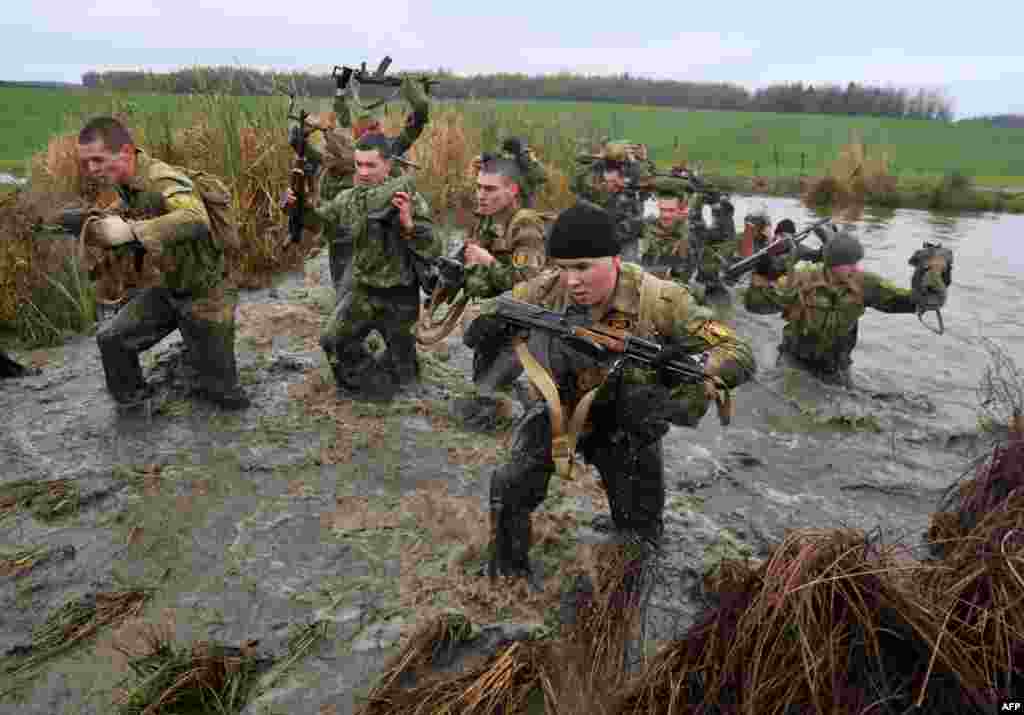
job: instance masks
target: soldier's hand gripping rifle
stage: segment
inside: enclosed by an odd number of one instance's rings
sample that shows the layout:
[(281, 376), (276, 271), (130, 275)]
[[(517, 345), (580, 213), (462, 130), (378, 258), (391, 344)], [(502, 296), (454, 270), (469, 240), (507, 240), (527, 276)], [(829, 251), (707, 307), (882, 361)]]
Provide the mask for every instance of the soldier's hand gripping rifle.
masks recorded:
[(821, 229), (832, 222), (832, 218), (825, 218), (813, 223), (793, 236), (784, 235), (748, 257), (725, 268), (723, 272), (723, 279), (734, 282), (746, 273), (754, 269), (765, 256), (780, 256), (794, 249), (812, 233), (821, 238), (826, 235)]
[(423, 288), (430, 296), (422, 311), (414, 331), (418, 342), (425, 346), (435, 344), (449, 335), (458, 323), (469, 301), (469, 297), (462, 291), (465, 281), (465, 266), (463, 260), (464, 243), (458, 241), (447, 256), (420, 259), (429, 263), (428, 278), (423, 284)]

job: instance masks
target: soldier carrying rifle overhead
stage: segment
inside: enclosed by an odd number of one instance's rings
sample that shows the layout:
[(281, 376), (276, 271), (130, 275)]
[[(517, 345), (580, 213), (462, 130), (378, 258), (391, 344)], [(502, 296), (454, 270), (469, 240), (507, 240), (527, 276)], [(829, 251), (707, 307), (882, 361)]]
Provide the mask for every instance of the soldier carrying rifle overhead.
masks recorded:
[(726, 325), (710, 318), (706, 310), (697, 306), (684, 286), (646, 274), (640, 266), (622, 261), (613, 221), (606, 212), (583, 201), (559, 215), (548, 242), (549, 268), (540, 274), (517, 285), (487, 308), (490, 314), (506, 322), (534, 390), (544, 397), (521, 419), (514, 434), (512, 459), (492, 473), (490, 490), (491, 532), (490, 576), (527, 577), (536, 589), (538, 575), (528, 560), (531, 537), (531, 513), (543, 502), (552, 472), (572, 479), (572, 464), (577, 447), (587, 462), (594, 465), (608, 494), (614, 528), (629, 541), (656, 546), (662, 535), (665, 494), (661, 440), (671, 424), (696, 426), (712, 403), (718, 403), (721, 420), (727, 424), (731, 407), (728, 391), (753, 377), (755, 366), (752, 350)]

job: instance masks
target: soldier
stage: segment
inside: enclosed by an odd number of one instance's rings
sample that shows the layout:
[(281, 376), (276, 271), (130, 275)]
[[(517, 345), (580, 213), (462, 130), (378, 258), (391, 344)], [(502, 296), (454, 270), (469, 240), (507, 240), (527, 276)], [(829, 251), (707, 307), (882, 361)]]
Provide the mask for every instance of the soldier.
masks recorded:
[[(356, 170), (354, 161), (355, 143), (366, 133), (381, 133), (380, 116), (373, 111), (356, 106), (354, 113), (347, 97), (348, 90), (339, 82), (334, 102), (334, 122), (322, 117), (307, 133), (309, 138), (306, 149), (307, 160), (314, 166), (322, 166), (319, 175), (319, 196), (321, 203), (325, 203), (338, 195), (342, 191), (353, 187)], [(400, 134), (392, 139), (392, 156), (403, 156), (421, 135), (429, 119), (429, 100), (422, 82), (407, 77), (402, 80), (400, 92), (411, 108)], [(353, 244), (346, 242), (344, 235), (324, 236), (328, 249), (332, 282), (337, 290), (346, 266), (351, 258)], [(290, 143), (296, 150), (300, 146), (297, 125), (290, 134)], [(397, 178), (403, 172), (397, 162), (392, 162), (391, 176)]]
[(581, 157), (574, 183), (574, 189), (580, 198), (600, 206), (610, 214), (616, 226), (616, 234), (622, 248), (621, 256), (624, 261), (639, 262), (639, 241), (644, 225), (643, 216), (644, 204), (649, 194), (640, 187), (649, 184), (653, 168), (647, 160), (646, 147), (626, 142), (608, 142), (599, 158), (588, 163), (594, 157)]
[[(413, 327), (419, 315), (420, 283), (419, 268), (422, 257), (439, 255), (440, 247), (435, 240), (429, 208), (425, 199), (413, 190), (411, 177), (391, 178), (394, 142), (380, 133), (364, 134), (355, 147), (356, 185), (306, 213), (312, 223), (320, 223), (333, 234), (338, 232), (353, 245), (352, 265), (345, 273), (338, 304), (320, 339), (340, 391), (388, 399), (398, 388), (418, 380), (419, 371)], [(374, 328), (381, 333), (388, 347), (379, 360), (367, 351), (363, 341)], [(297, 199), (290, 189), (285, 203), (290, 206)]]
[[(677, 186), (671, 185), (656, 191), (658, 210), (658, 218), (646, 223), (641, 238), (644, 268), (661, 278), (670, 278), (683, 284), (687, 284), (694, 270), (693, 255), (690, 249), (686, 218), (685, 193), (681, 184)], [(653, 269), (656, 265), (658, 270)]]
[(863, 271), (859, 261), (864, 257), (860, 241), (844, 230), (828, 238), (821, 250), (823, 266), (804, 260), (794, 263), (783, 258), (765, 256), (755, 269), (744, 300), (747, 310), (757, 314), (782, 313), (786, 322), (779, 350), (779, 364), (806, 369), (824, 382), (850, 387), (851, 354), (856, 344), (859, 320), (868, 306), (887, 313), (914, 313), (924, 308), (931, 309), (943, 306), (951, 279), (952, 253), (945, 248), (931, 256), (926, 250), (916, 252), (910, 262), (917, 267), (912, 290), (901, 289), (876, 274)]
[[(515, 285), (538, 274), (545, 264), (544, 225), (539, 213), (521, 206), (521, 185), (524, 181), (518, 162), (509, 158), (489, 158), (482, 163), (477, 178), (477, 222), (464, 248), (465, 274), (464, 294), (472, 298), (490, 298), (512, 289)], [(464, 343), (474, 351), (473, 380), (478, 394), (456, 404), (456, 409), (468, 422), (481, 426), (492, 424), (497, 410), (496, 390), (514, 383), (522, 370), (501, 322), (490, 316), (481, 315), (470, 324), (464, 334)]]
[[(580, 450), (587, 462), (596, 466), (610, 501), (612, 522), (622, 536), (656, 544), (660, 540), (665, 496), (661, 440), (671, 423), (694, 427), (721, 393), (747, 381), (755, 371), (753, 352), (729, 327), (710, 318), (706, 310), (695, 305), (685, 287), (644, 273), (640, 266), (621, 261), (614, 224), (606, 212), (582, 202), (559, 215), (548, 242), (549, 270), (514, 287), (513, 298), (567, 314), (567, 318), (626, 330), (634, 335), (657, 340), (667, 347), (659, 357), (664, 361), (690, 356), (702, 363), (710, 380), (697, 384), (680, 384), (663, 370), (632, 365), (609, 378), (609, 364), (595, 355), (578, 351), (550, 333), (531, 331), (527, 349), (538, 365), (527, 365), (531, 382), (538, 386), (552, 380), (563, 410), (577, 423), (576, 406), (593, 404), (581, 421)], [(532, 512), (544, 500), (551, 474), (565, 455), (553, 451), (551, 407), (542, 402), (527, 412), (515, 430), (512, 459), (493, 473), (490, 487), (491, 533), (490, 576), (533, 577), (528, 559)]]
[(702, 213), (706, 198), (702, 192), (693, 192), (688, 203), (688, 220), (690, 232), (690, 246), (698, 251), (697, 273), (696, 280), (705, 286), (705, 299), (719, 297), (723, 297), (728, 295), (720, 275), (721, 270), (733, 259), (739, 248), (733, 219), (734, 207), (727, 197), (720, 197), (712, 206), (712, 225), (708, 226)]
[(118, 210), (140, 219), (128, 221), (116, 214), (86, 223), (84, 241), (89, 246), (111, 250), (128, 244), (145, 250), (145, 259), (158, 269), (162, 285), (143, 288), (97, 334), (108, 390), (120, 404), (135, 404), (152, 394), (143, 379), (138, 353), (153, 346), (175, 329), (180, 329), (197, 375), (194, 392), (230, 410), (248, 407), (250, 402), (239, 386), (234, 347), (237, 292), (225, 286), (224, 247), (211, 229), (211, 218), (200, 192), (186, 171), (157, 160), (136, 147), (129, 131), (116, 119), (101, 116), (88, 122), (78, 134), (78, 154), (84, 173), (93, 179), (113, 186), (119, 195)]
[[(543, 163), (539, 161), (535, 153), (521, 137), (509, 137), (502, 144), (498, 157), (514, 161), (518, 167), (519, 181), (519, 202), (522, 208), (533, 208), (537, 194), (547, 181), (547, 170)], [(478, 173), (483, 162), (495, 155), (484, 154), (473, 159), (470, 172), (474, 182)], [(478, 187), (474, 184), (474, 191)]]
[(761, 250), (770, 242), (771, 218), (764, 210), (747, 214), (744, 218), (744, 230), (741, 243), (747, 247), (751, 253)]

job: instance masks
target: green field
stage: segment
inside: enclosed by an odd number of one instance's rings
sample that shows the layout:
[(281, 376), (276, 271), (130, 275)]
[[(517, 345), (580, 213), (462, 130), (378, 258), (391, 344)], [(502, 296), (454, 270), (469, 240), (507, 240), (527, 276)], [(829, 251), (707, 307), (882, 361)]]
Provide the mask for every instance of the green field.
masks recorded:
[[(892, 172), (905, 179), (937, 178), (956, 171), (987, 185), (1024, 186), (1024, 129), (993, 129), (975, 121), (954, 125), (925, 121), (815, 115), (703, 111), (598, 103), (544, 102), (468, 102), (460, 104), (474, 123), (543, 127), (545, 132), (602, 135), (647, 142), (656, 161), (665, 164), (680, 156), (705, 163), (705, 171), (722, 175), (771, 177), (822, 174), (841, 146), (858, 137), (867, 146), (869, 154), (886, 152)], [(0, 88), (0, 170), (22, 172), (31, 153), (43, 148), (51, 134), (75, 128), (83, 116), (117, 109), (159, 114), (179, 123), (189, 118), (189, 98), (169, 95), (125, 95), (83, 90)], [(247, 97), (242, 102), (255, 108), (267, 98)]]
[(707, 170), (724, 175), (751, 176), (756, 165), (759, 176), (775, 177), (777, 151), (780, 176), (800, 175), (802, 156), (806, 175), (820, 174), (836, 156), (840, 147), (858, 136), (871, 154), (885, 152), (890, 161), (890, 171), (904, 178), (940, 177), (956, 170), (991, 185), (1024, 185), (1024, 129), (994, 129), (977, 122), (946, 124), (930, 121), (817, 115), (685, 110), (599, 103), (537, 102), (529, 103), (494, 103), (491, 111), (529, 121), (587, 122), (599, 126), (610, 136), (646, 142), (658, 163), (669, 163), (679, 151), (689, 159), (705, 162)]

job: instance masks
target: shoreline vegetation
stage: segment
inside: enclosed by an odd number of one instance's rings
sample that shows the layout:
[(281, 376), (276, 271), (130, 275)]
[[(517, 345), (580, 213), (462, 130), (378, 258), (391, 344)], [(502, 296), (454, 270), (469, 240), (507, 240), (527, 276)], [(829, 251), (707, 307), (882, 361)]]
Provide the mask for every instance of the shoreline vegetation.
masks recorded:
[[(417, 188), (426, 196), (443, 231), (467, 226), (472, 219), (472, 158), (511, 135), (524, 137), (549, 168), (549, 179), (537, 201), (541, 210), (560, 210), (573, 203), (570, 181), (577, 154), (595, 149), (606, 136), (646, 142), (660, 170), (681, 164), (700, 168), (708, 179), (730, 192), (798, 196), (809, 206), (854, 215), (865, 206), (943, 210), (1024, 212), (1024, 176), (1006, 176), (1005, 152), (981, 151), (988, 137), (997, 136), (1002, 144), (1024, 143), (1024, 129), (959, 128), (939, 121), (707, 111), (701, 112), (592, 103), (583, 114), (577, 104), (552, 102), (437, 101), (423, 137), (410, 149), (410, 158), (417, 166)], [(241, 287), (268, 286), (275, 274), (296, 267), (317, 242), (310, 234), (298, 249), (286, 247), (282, 231), (287, 220), (279, 205), (291, 163), (286, 96), (244, 96), (205, 91), (187, 95), (129, 94), (95, 90), (0, 87), (5, 109), (0, 115), (0, 171), (28, 176), (27, 186), (0, 186), (0, 334), (12, 334), (27, 347), (59, 344), (69, 333), (89, 332), (94, 323), (96, 296), (91, 282), (78, 265), (76, 242), (34, 237), (33, 225), (80, 192), (75, 146), (77, 129), (87, 117), (103, 113), (118, 116), (131, 127), (140, 146), (159, 159), (219, 175), (232, 190), (245, 253), (228, 257), (233, 281)], [(948, 157), (932, 156), (937, 144), (960, 132), (968, 147), (948, 147)], [(394, 106), (384, 119), (388, 132), (398, 131), (405, 108)], [(907, 132), (922, 133), (928, 128), (941, 133), (901, 148)], [(328, 99), (299, 99), (311, 113), (329, 111)], [(972, 177), (963, 163), (972, 155), (984, 179)], [(947, 158), (953, 168), (943, 174), (927, 168)], [(768, 158), (750, 161), (749, 156), (768, 151)], [(1001, 184), (1012, 190), (989, 188)]]

